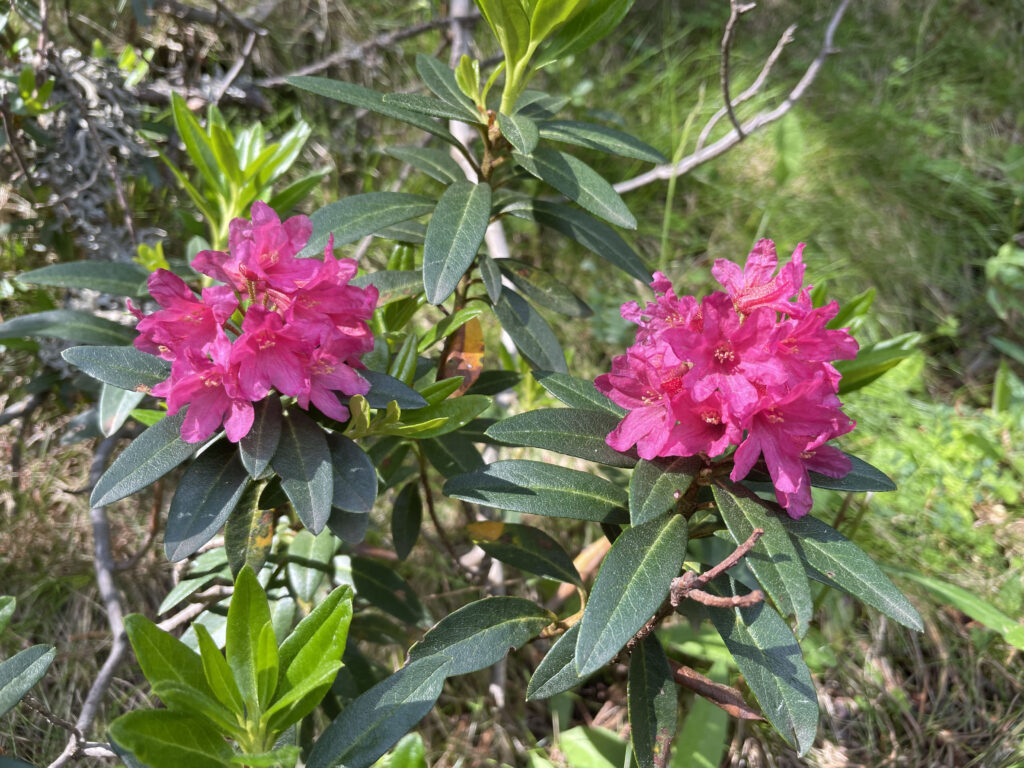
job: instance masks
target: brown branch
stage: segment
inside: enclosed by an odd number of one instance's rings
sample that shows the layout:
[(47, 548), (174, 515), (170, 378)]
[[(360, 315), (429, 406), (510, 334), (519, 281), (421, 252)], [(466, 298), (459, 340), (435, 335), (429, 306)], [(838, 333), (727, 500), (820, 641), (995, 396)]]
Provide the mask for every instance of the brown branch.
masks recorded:
[(239, 30), (263, 36), (268, 33), (266, 29), (235, 13), (225, 6), (222, 2), (216, 1), (217, 10), (213, 11), (197, 8), (175, 0), (160, 0), (152, 7), (154, 12), (172, 16), (184, 22), (196, 23), (216, 27), (222, 27), (225, 23)]
[(242, 69), (248, 61), (254, 47), (257, 37), (257, 32), (253, 31), (248, 34), (245, 41), (240, 55), (234, 63), (231, 68), (217, 84), (213, 90), (213, 95), (210, 103), (214, 105), (218, 104), (232, 84), (236, 80)]
[(309, 64), (287, 74), (270, 76), (257, 81), (257, 85), (264, 87), (274, 87), (282, 85), (291, 77), (316, 74), (332, 67), (363, 61), (371, 52), (383, 48), (388, 48), (400, 42), (432, 30), (445, 27), (455, 22), (473, 22), (480, 18), (479, 13), (463, 16), (438, 18), (402, 29), (392, 31), (363, 42), (343, 48), (318, 61)]
[(721, 43), (721, 54), (720, 79), (725, 109), (735, 129), (738, 133), (738, 140), (742, 140), (744, 136), (742, 127), (733, 110), (733, 105), (730, 94), (730, 52), (736, 25), (740, 16), (754, 8), (755, 3), (740, 4), (735, 0), (729, 0), (730, 8), (730, 15), (724, 31)]
[(740, 691), (732, 687), (713, 681), (689, 667), (669, 659), (675, 681), (680, 685), (691, 690), (722, 709), (734, 717), (750, 720), (764, 720), (763, 716), (746, 704)]
[[(834, 52), (833, 43), (835, 32), (851, 0), (842, 0), (827, 26), (822, 46), (818, 54), (782, 103), (773, 109), (760, 112), (742, 124), (742, 134), (747, 135), (779, 119), (787, 113), (804, 94), (818, 76), (826, 58)], [(701, 148), (677, 162), (658, 166), (645, 173), (614, 185), (615, 190), (621, 194), (660, 180), (666, 180), (683, 175), (728, 151), (741, 140), (741, 134), (734, 129), (711, 145)]]

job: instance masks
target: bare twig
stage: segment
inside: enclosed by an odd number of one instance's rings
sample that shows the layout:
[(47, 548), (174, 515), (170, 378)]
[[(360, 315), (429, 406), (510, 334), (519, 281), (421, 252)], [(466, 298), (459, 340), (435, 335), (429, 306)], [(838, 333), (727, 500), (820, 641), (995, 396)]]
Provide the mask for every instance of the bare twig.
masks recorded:
[(675, 681), (682, 686), (688, 688), (733, 716), (741, 719), (760, 720), (764, 719), (760, 714), (748, 706), (738, 690), (729, 686), (713, 681), (689, 667), (669, 659)]
[(225, 23), (242, 31), (264, 35), (268, 33), (266, 29), (233, 12), (221, 2), (216, 2), (217, 10), (213, 11), (197, 8), (175, 0), (160, 0), (153, 5), (153, 11), (178, 18), (180, 21), (197, 23), (209, 26), (222, 27)]
[(12, 421), (26, 416), (30, 414), (39, 407), (47, 396), (48, 392), (39, 392), (25, 398), (6, 408), (0, 414), (0, 426), (4, 426)]
[[(732, 100), (731, 104), (733, 108), (747, 101), (758, 93), (763, 86), (786, 45), (793, 41), (797, 25), (793, 24), (787, 28), (766, 60), (760, 72), (751, 85)], [(699, 151), (705, 144), (708, 137), (715, 126), (727, 113), (726, 107), (722, 107), (712, 115), (702, 130), (695, 148)]]
[(17, 145), (16, 138), (13, 128), (8, 100), (6, 94), (0, 104), (0, 120), (5, 134), (8, 138), (7, 143), (25, 180), (25, 190), (33, 203), (38, 203), (33, 186), (33, 179), (24, 158)]
[[(114, 672), (128, 650), (128, 644), (124, 626), (122, 605), (114, 580), (115, 567), (111, 547), (109, 520), (104, 506), (90, 508), (90, 519), (92, 524), (94, 543), (94, 564), (100, 596), (104, 606), (113, 640), (110, 652), (88, 693), (75, 724), (75, 730), (64, 751), (48, 768), (58, 768), (77, 756), (84, 747), (82, 737), (95, 720), (101, 701), (111, 683)], [(117, 432), (105, 439), (97, 446), (89, 473), (90, 487), (95, 487), (120, 436)]]
[(734, 0), (729, 0), (730, 8), (730, 15), (723, 34), (721, 45), (720, 81), (723, 95), (724, 107), (735, 129), (739, 133), (738, 140), (742, 140), (744, 136), (742, 127), (733, 110), (733, 105), (730, 94), (730, 52), (736, 26), (740, 16), (754, 8), (754, 3), (741, 4)]
[(251, 54), (258, 35), (256, 31), (250, 31), (245, 41), (240, 55), (233, 64), (231, 68), (217, 84), (214, 89), (212, 98), (210, 103), (216, 105), (223, 97), (232, 84), (236, 79), (247, 62)]
[(256, 83), (262, 87), (273, 87), (283, 85), (289, 77), (316, 74), (332, 67), (363, 61), (373, 51), (384, 48), (388, 48), (402, 41), (412, 38), (429, 31), (447, 26), (454, 21), (473, 22), (481, 17), (476, 13), (463, 16), (438, 18), (402, 29), (392, 31), (354, 45), (346, 46), (324, 58), (286, 74), (273, 76), (261, 79)]
[(743, 135), (747, 135), (781, 118), (792, 108), (816, 79), (828, 55), (834, 52), (833, 43), (835, 32), (851, 0), (842, 0), (826, 28), (822, 47), (799, 81), (789, 93), (783, 102), (773, 109), (760, 112), (741, 125), (741, 133), (734, 129), (714, 143), (700, 149), (676, 162), (658, 166), (643, 174), (616, 184), (614, 188), (619, 193), (627, 192), (657, 181), (680, 176), (719, 156), (739, 143)]

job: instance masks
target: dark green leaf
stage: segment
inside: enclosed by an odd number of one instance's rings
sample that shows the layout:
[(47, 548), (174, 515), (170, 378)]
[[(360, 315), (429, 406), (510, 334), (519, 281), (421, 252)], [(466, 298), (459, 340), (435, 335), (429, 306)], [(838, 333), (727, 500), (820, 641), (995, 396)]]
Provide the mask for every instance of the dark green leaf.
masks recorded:
[(567, 287), (547, 272), (520, 261), (507, 257), (496, 262), (500, 269), (525, 296), (546, 309), (571, 317), (586, 318), (593, 314), (592, 309), (578, 297)]
[(354, 84), (314, 76), (295, 76), (287, 78), (288, 83), (301, 89), (383, 115), (394, 118), (415, 126), (455, 146), (459, 145), (457, 140), (444, 126), (433, 120), (402, 108), (393, 103), (386, 102), (384, 94)]
[(143, 673), (151, 685), (164, 681), (178, 682), (210, 695), (213, 693), (207, 682), (200, 657), (183, 643), (168, 633), (158, 628), (155, 624), (139, 614), (131, 614), (125, 618), (125, 628), (130, 642)]
[[(422, 245), (425, 239), (426, 225), (417, 221), (409, 220), (373, 233), (376, 237), (411, 245)], [(417, 271), (417, 286), (422, 289), (422, 277)]]
[[(795, 637), (780, 615), (764, 601), (746, 608), (724, 608), (708, 607), (709, 614), (766, 717), (785, 739), (802, 755), (809, 750), (815, 737), (818, 717), (817, 697), (811, 676)], [(738, 596), (749, 592), (728, 577), (720, 577), (708, 586), (723, 596)]]
[(36, 645), (20, 652), (0, 663), (0, 718), (12, 709), (21, 699), (43, 676), (54, 659), (56, 651), (54, 647), (49, 645)]
[(509, 212), (517, 216), (525, 215), (543, 226), (554, 229), (579, 243), (592, 252), (633, 277), (647, 284), (651, 282), (651, 274), (637, 255), (615, 230), (584, 212), (565, 205), (537, 200), (533, 200), (527, 208)]
[(492, 396), (515, 387), (523, 377), (517, 371), (495, 370), (482, 371), (476, 382), (467, 390), (465, 394), (479, 394)]
[(891, 479), (879, 470), (866, 462), (854, 456), (846, 454), (851, 461), (853, 466), (850, 472), (842, 478), (833, 478), (814, 472), (809, 472), (810, 484), (815, 487), (833, 490), (855, 492), (883, 492), (894, 491), (898, 488)]
[(247, 707), (252, 708), (259, 702), (258, 661), (259, 639), (264, 627), (272, 625), (266, 595), (255, 574), (249, 567), (243, 567), (236, 580), (228, 611), (226, 634), (225, 656)]
[[(273, 510), (279, 504), (264, 503), (265, 492), (257, 498), (256, 494), (260, 487), (260, 484), (251, 484), (249, 493), (244, 494), (237, 506), (229, 515), (225, 527), (225, 548), (232, 573), (237, 574), (246, 563), (255, 571), (260, 570), (269, 555), (273, 542), (275, 514)], [(285, 503), (287, 499), (280, 490), (280, 483), (274, 483), (267, 487), (276, 490), (282, 496), (281, 503)]]
[(616, 404), (596, 389), (593, 381), (574, 377), (566, 373), (549, 371), (537, 369), (531, 372), (533, 376), (551, 395), (572, 408), (591, 410), (596, 409), (605, 411), (621, 418), (627, 414), (626, 410)]
[(454, 72), (447, 66), (437, 59), (423, 54), (418, 54), (416, 58), (416, 68), (427, 87), (440, 99), (452, 106), (460, 109), (464, 114), (463, 119), (469, 118), (478, 122), (482, 118), (472, 101), (463, 93), (456, 80)]
[(419, 444), (424, 455), (435, 469), (445, 478), (482, 468), (484, 464), (483, 458), (471, 442), (458, 432), (453, 432), (436, 438), (421, 440)]
[(96, 345), (110, 345), (119, 346), (132, 343), (137, 333), (131, 328), (83, 311), (66, 310), (50, 310), (16, 317), (0, 323), (0, 339), (35, 337), (54, 337), (73, 343)]
[(452, 661), (444, 655), (419, 659), (410, 663), (351, 702), (327, 728), (316, 742), (307, 762), (307, 768), (366, 768), (391, 747), (429, 711), (440, 694)]
[(145, 396), (145, 393), (126, 390), (104, 383), (101, 388), (101, 392), (97, 412), (100, 431), (105, 436), (110, 436), (117, 432), (123, 425), (132, 412)]
[(498, 113), (498, 123), (502, 136), (519, 152), (525, 155), (529, 155), (535, 150), (540, 137), (537, 124), (528, 117), (522, 114), (507, 115)]
[(632, 467), (637, 461), (635, 454), (620, 453), (606, 444), (606, 436), (618, 426), (619, 419), (605, 411), (587, 410), (571, 408), (542, 408), (511, 416), (491, 426), (487, 431), (488, 436), (508, 444), (540, 448), (617, 467)]
[(803, 637), (813, 613), (812, 599), (804, 567), (784, 526), (779, 513), (771, 512), (751, 493), (740, 487), (723, 485), (713, 487), (715, 501), (724, 522), (737, 545), (747, 540), (756, 527), (765, 531), (753, 549), (745, 556), (744, 561), (784, 616), (793, 614), (797, 621), (797, 636)]
[(524, 525), (491, 521), (483, 521), (469, 524), (468, 530), (471, 537), (488, 555), (498, 560), (530, 573), (581, 586), (582, 580), (572, 560), (559, 543), (539, 529)]
[(423, 259), (423, 278), (427, 302), (438, 305), (450, 296), (463, 275), (472, 263), (483, 240), (490, 219), (491, 187), (487, 184), (479, 184), (466, 180), (453, 182), (441, 196), (427, 227)]
[(177, 415), (165, 417), (133, 440), (101, 477), (92, 491), (90, 505), (96, 507), (106, 505), (130, 495), (154, 482), (184, 461), (198, 449), (199, 444), (186, 442), (180, 438), (180, 429), (186, 415), (183, 408)]
[[(924, 341), (924, 336), (916, 332), (911, 332), (860, 347), (856, 360), (844, 360), (836, 362), (836, 367), (842, 377), (838, 392), (841, 396), (865, 386), (870, 383), (914, 353)], [(996, 338), (992, 338), (993, 345), (999, 347)]]
[(402, 560), (406, 558), (412, 549), (419, 535), (422, 518), (422, 503), (418, 489), (418, 485), (416, 481), (406, 484), (396, 496), (391, 518), (391, 528), (397, 556)]
[(247, 486), (249, 478), (234, 444), (222, 440), (213, 444), (190, 465), (177, 486), (168, 513), (165, 537), (165, 551), (169, 560), (173, 562), (179, 561), (194, 553), (214, 536), (238, 504)]
[(289, 581), (297, 598), (307, 605), (311, 604), (317, 590), (331, 570), (330, 564), (336, 550), (337, 543), (332, 533), (328, 529), (315, 536), (307, 530), (302, 530), (296, 534), (288, 550), (288, 564), (287, 569)]
[(702, 462), (697, 457), (671, 457), (650, 461), (639, 459), (632, 475), (629, 488), (631, 525), (636, 526), (657, 518), (674, 507), (678, 499), (690, 486), (702, 466)]
[(688, 530), (686, 519), (679, 515), (670, 515), (624, 531), (615, 541), (605, 558), (595, 582), (581, 622), (581, 629), (576, 648), (576, 666), (582, 677), (602, 668), (634, 636), (655, 613), (667, 596), (672, 580), (678, 575), (686, 553)]
[(404, 622), (415, 626), (429, 621), (429, 615), (410, 585), (389, 567), (368, 558), (354, 556), (351, 560), (352, 576), (357, 596)]
[(366, 396), (367, 401), (371, 408), (386, 408), (389, 402), (395, 400), (401, 409), (415, 409), (427, 406), (427, 401), (416, 391), (393, 377), (381, 372), (366, 369), (359, 372), (361, 376), (370, 382), (371, 387)]
[(366, 453), (352, 440), (338, 433), (332, 433), (327, 439), (332, 464), (333, 488), (332, 506), (349, 512), (360, 513), (368, 513), (373, 507), (377, 495), (378, 483), (376, 470)]
[(450, 614), (427, 632), (421, 641), (411, 647), (408, 658), (413, 661), (437, 655), (447, 656), (453, 661), (447, 674), (451, 676), (470, 673), (491, 666), (505, 657), (511, 649), (517, 648), (537, 635), (546, 626), (556, 620), (554, 614), (524, 598), (507, 596), (485, 598), (469, 604)]
[(180, 768), (187, 765), (191, 768), (225, 768), (233, 754), (228, 743), (214, 726), (205, 718), (195, 715), (185, 715), (167, 710), (138, 710), (121, 716), (111, 723), (110, 734), (120, 746), (131, 751), (137, 759), (150, 768)]
[(552, 517), (560, 517), (618, 524), (628, 522), (626, 491), (595, 475), (540, 462), (521, 460), (497, 461), (480, 470), (452, 478), (444, 486), (443, 493), (454, 498), (504, 509)]
[(629, 719), (633, 751), (640, 768), (662, 768), (666, 765), (677, 724), (678, 705), (676, 687), (671, 669), (664, 651), (655, 634), (650, 633), (635, 648), (630, 655), (627, 695)]
[(137, 264), (118, 262), (78, 261), (53, 264), (18, 275), (18, 280), (25, 283), (80, 289), (90, 289), (119, 296), (138, 297), (146, 294), (146, 283), (149, 273)]
[(630, 229), (636, 229), (636, 220), (611, 184), (584, 162), (568, 154), (545, 148), (538, 148), (529, 156), (516, 152), (512, 153), (516, 162), (531, 174), (547, 183), (585, 209), (613, 224)]
[(465, 174), (458, 164), (446, 151), (434, 148), (412, 146), (388, 147), (386, 152), (397, 159), (408, 164), (445, 184), (466, 180)]
[(327, 526), (334, 535), (349, 545), (356, 545), (363, 541), (368, 530), (370, 518), (368, 513), (355, 513), (333, 507), (328, 521)]
[(491, 301), (495, 305), (500, 299), (502, 287), (501, 280), (501, 274), (496, 261), (486, 254), (482, 253), (478, 255), (478, 263), (481, 279), (484, 285), (488, 297)]
[(335, 248), (354, 241), (397, 223), (422, 216), (433, 209), (434, 203), (430, 198), (404, 193), (383, 191), (366, 193), (344, 198), (320, 208), (310, 217), (313, 227), (312, 236), (299, 256), (319, 256), (327, 245), (329, 236), (333, 234)]
[(477, 118), (458, 107), (454, 107), (439, 99), (420, 94), (393, 93), (385, 95), (384, 103), (389, 106), (394, 105), (407, 112), (417, 113), (428, 116), (468, 123), (478, 122)]
[(558, 638), (535, 670), (527, 687), (527, 701), (545, 699), (568, 690), (583, 682), (586, 678), (578, 675), (575, 664), (575, 650), (581, 623), (577, 622)]
[(522, 353), (534, 367), (561, 372), (567, 372), (564, 354), (558, 341), (549, 325), (524, 299), (514, 292), (506, 289), (502, 291), (500, 299), (494, 306), (494, 311), (505, 330)]
[(581, 146), (612, 154), (641, 160), (653, 163), (667, 163), (668, 159), (654, 148), (626, 133), (604, 126), (592, 123), (562, 120), (552, 120), (540, 123), (539, 130), (540, 136), (547, 139)]
[(923, 632), (923, 626), (919, 614), (868, 555), (830, 526), (809, 515), (797, 520), (782, 517), (781, 522), (791, 536), (798, 555), (809, 565), (826, 578), (828, 583), (846, 591), (907, 627)]
[(62, 357), (89, 375), (107, 384), (127, 390), (145, 392), (166, 379), (170, 373), (170, 367), (167, 362), (157, 357), (140, 351), (131, 346), (79, 346), (64, 350)]
[(284, 419), (279, 446), (272, 462), (273, 469), (281, 477), (281, 486), (291, 502), (300, 520), (307, 529), (316, 534), (322, 530), (330, 514), (334, 488), (330, 453), (325, 435), (319, 425), (298, 408), (292, 408)]
[(267, 472), (280, 440), (282, 417), (282, 405), (279, 397), (269, 396), (254, 404), (254, 421), (251, 429), (239, 442), (240, 455), (243, 466), (254, 479), (258, 479)]
[(272, 195), (268, 201), (268, 205), (276, 211), (283, 218), (321, 184), (325, 176), (329, 173), (329, 169), (319, 169), (308, 174), (290, 184), (279, 192)]

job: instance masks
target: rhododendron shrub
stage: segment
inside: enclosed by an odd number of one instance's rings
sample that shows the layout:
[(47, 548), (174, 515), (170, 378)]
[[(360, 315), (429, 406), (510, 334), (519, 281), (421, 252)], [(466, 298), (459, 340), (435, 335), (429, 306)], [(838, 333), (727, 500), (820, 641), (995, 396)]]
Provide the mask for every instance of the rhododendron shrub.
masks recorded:
[(172, 362), (170, 377), (152, 388), (152, 394), (166, 399), (170, 415), (189, 405), (181, 430), (182, 439), (191, 443), (206, 441), (223, 423), (228, 441), (237, 442), (251, 430), (254, 418), (253, 404), (275, 390), (307, 409), (311, 400), (322, 413), (343, 423), (350, 413), (337, 397), (368, 393), (370, 384), (357, 373), (360, 355), (372, 350), (375, 342), (367, 324), (378, 301), (377, 288), (348, 285), (358, 268), (353, 259), (335, 259), (332, 239), (328, 240), (322, 260), (296, 257), (308, 241), (313, 228), (307, 216), (296, 216), (282, 222), (270, 206), (258, 201), (252, 207), (252, 220), (236, 219), (230, 223), (229, 252), (201, 251), (191, 263), (196, 270), (225, 284), (204, 288), (199, 299), (179, 276), (163, 268), (152, 273), (148, 281), (150, 295), (162, 308), (148, 316), (132, 307), (138, 318), (136, 348)]
[(652, 284), (657, 298), (642, 308), (634, 301), (622, 305), (622, 317), (638, 325), (635, 344), (613, 360), (611, 372), (597, 377), (596, 388), (629, 412), (606, 440), (610, 446), (622, 452), (636, 446), (640, 458), (701, 455), (714, 458), (734, 447), (731, 480), (742, 481), (760, 460), (771, 477), (777, 499), (794, 519), (806, 515), (812, 506), (808, 470), (839, 479), (851, 470), (851, 460), (827, 442), (852, 430), (855, 423), (843, 414), (838, 396), (840, 376), (831, 361), (856, 358), (858, 344), (846, 330), (826, 327), (839, 310), (837, 302), (814, 308), (810, 298), (810, 286), (803, 286), (802, 243), (778, 272), (775, 244), (764, 238), (755, 245), (742, 269), (730, 260), (718, 259), (711, 271), (727, 292), (715, 291), (699, 301), (693, 296), (677, 297), (665, 275), (656, 272)]

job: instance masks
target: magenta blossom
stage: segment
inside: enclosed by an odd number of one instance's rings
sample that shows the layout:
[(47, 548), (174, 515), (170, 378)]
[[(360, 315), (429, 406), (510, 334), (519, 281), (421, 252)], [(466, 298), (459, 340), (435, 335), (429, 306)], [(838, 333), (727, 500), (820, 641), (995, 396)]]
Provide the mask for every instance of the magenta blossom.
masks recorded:
[(804, 516), (812, 505), (808, 470), (839, 478), (851, 469), (848, 457), (825, 442), (850, 431), (854, 423), (843, 414), (837, 394), (840, 375), (830, 361), (856, 357), (857, 345), (847, 331), (827, 329), (826, 324), (837, 314), (836, 304), (814, 308), (803, 282), (802, 244), (776, 275), (777, 259), (773, 242), (764, 239), (754, 247), (744, 269), (726, 260), (717, 260), (713, 272), (729, 292), (714, 292), (699, 302), (692, 296), (677, 297), (666, 277), (658, 272), (652, 284), (656, 297), (642, 309), (635, 301), (622, 305), (622, 316), (638, 324), (635, 344), (613, 360), (611, 372), (597, 377), (596, 388), (629, 412), (607, 438), (608, 445), (622, 452), (635, 446), (642, 459), (664, 456), (719, 456), (736, 447), (731, 478), (741, 481), (762, 458), (775, 487), (778, 500), (792, 517)]

